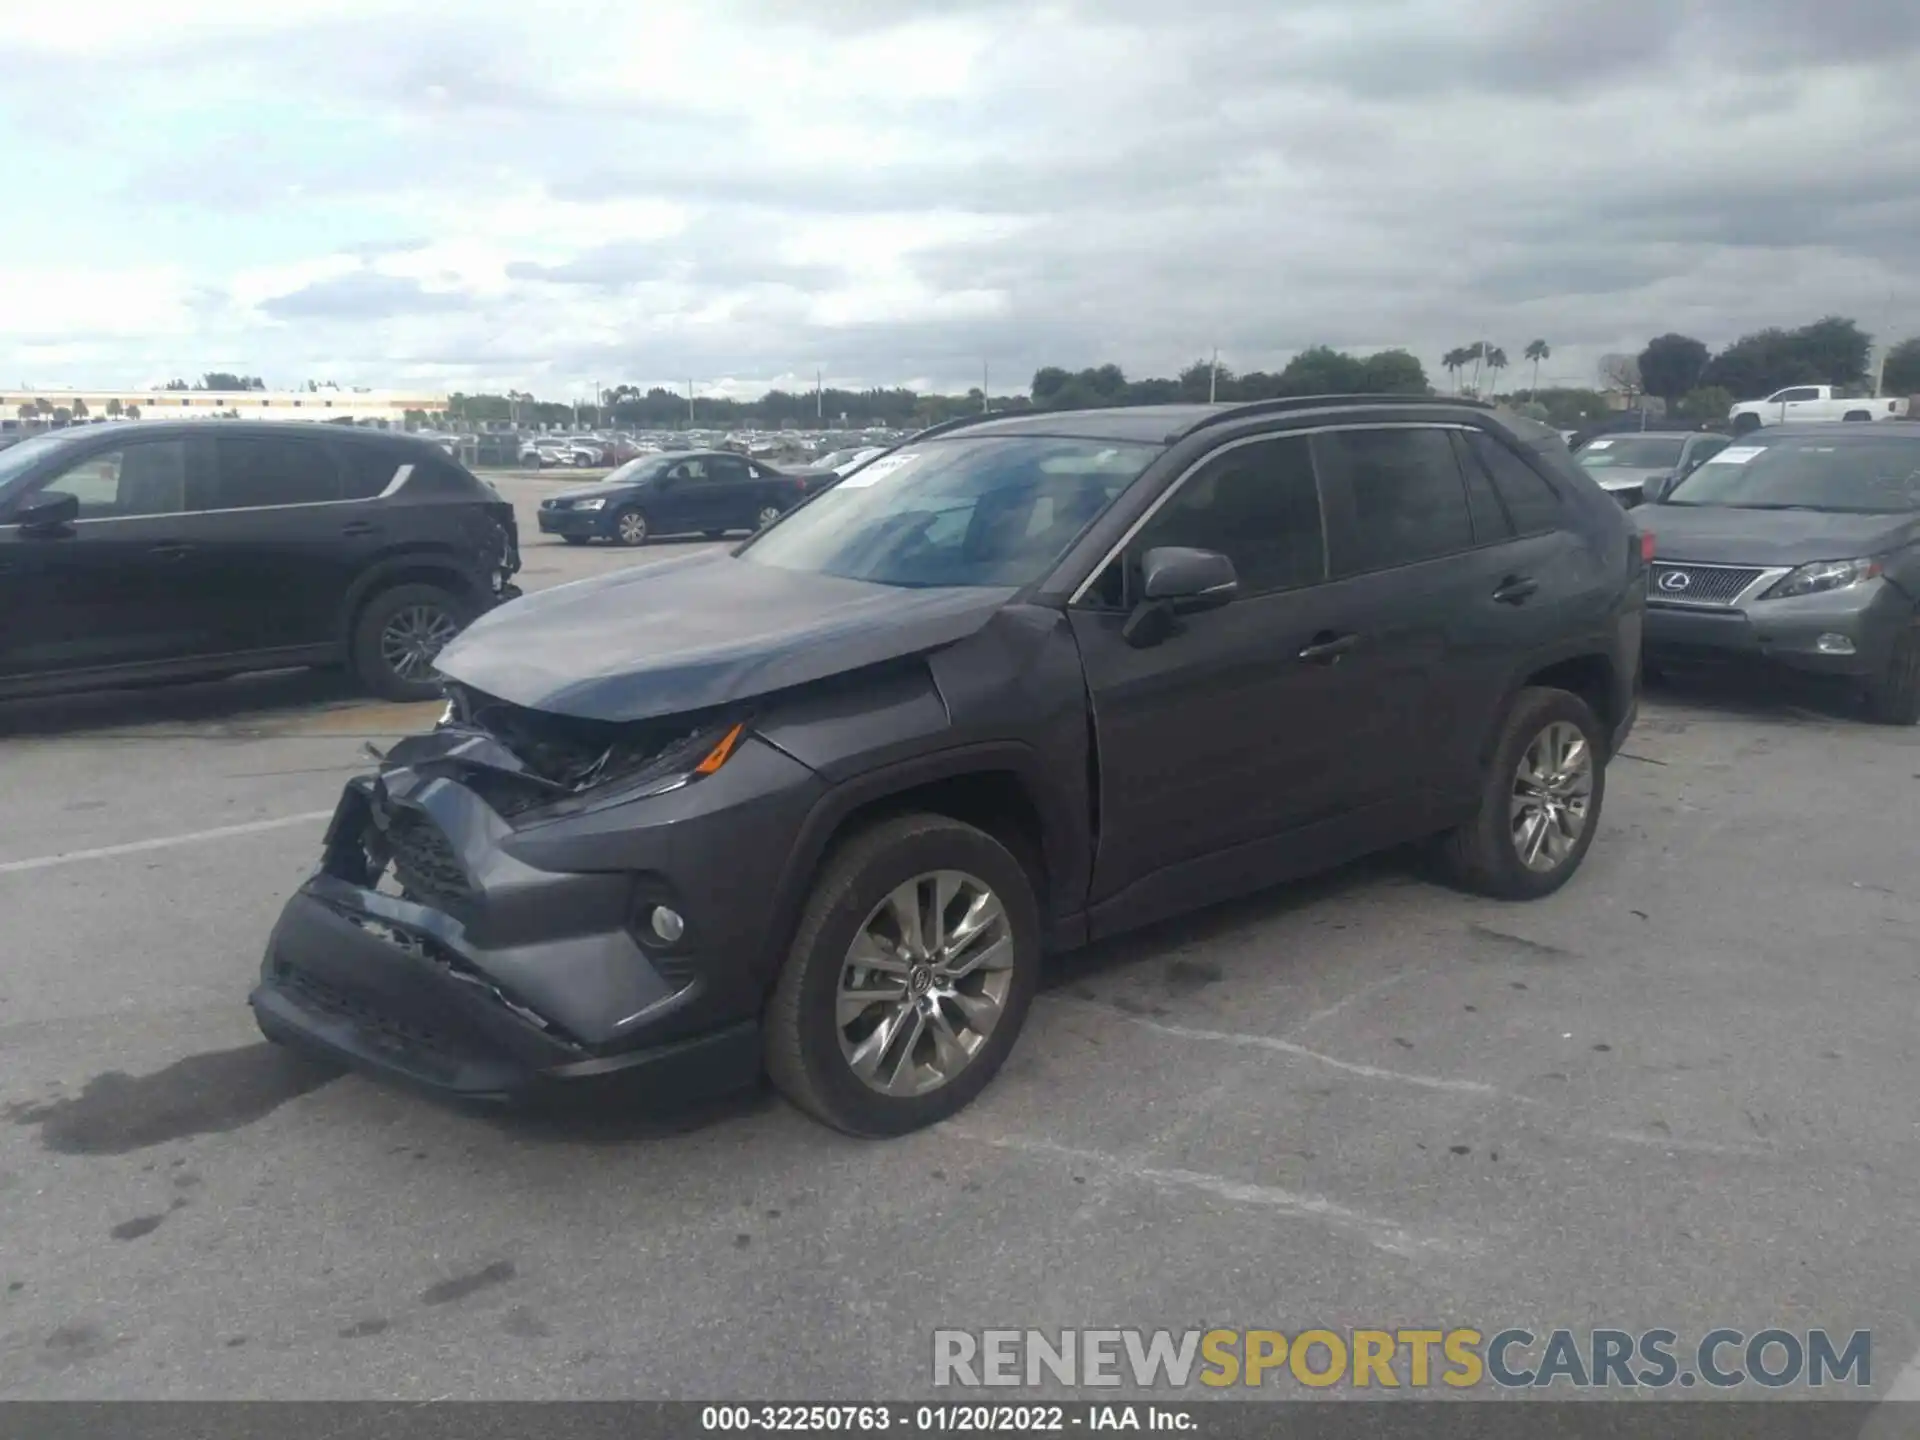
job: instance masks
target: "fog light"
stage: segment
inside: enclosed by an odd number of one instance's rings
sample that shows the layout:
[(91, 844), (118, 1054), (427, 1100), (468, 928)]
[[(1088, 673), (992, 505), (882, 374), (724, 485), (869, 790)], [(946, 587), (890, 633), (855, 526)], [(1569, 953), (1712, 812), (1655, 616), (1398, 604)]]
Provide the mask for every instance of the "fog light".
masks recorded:
[(1819, 653), (1837, 655), (1853, 655), (1856, 648), (1853, 641), (1846, 636), (1834, 633), (1827, 633), (1819, 636), (1816, 642), (1816, 647)]
[(651, 912), (650, 923), (651, 928), (658, 938), (669, 944), (677, 942), (684, 934), (685, 924), (683, 917), (677, 912), (665, 906), (655, 906)]

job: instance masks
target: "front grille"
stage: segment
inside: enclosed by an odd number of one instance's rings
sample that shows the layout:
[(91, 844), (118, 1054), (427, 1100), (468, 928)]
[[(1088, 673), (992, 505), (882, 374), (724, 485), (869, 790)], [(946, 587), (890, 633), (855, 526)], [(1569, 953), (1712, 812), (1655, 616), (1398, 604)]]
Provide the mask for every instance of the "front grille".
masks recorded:
[(394, 810), (384, 833), (397, 879), (407, 894), (422, 903), (442, 906), (471, 896), (471, 883), (448, 839), (428, 817), (406, 810)]
[(1648, 593), (1650, 601), (1669, 604), (1719, 606), (1729, 605), (1764, 573), (1759, 567), (1735, 567), (1689, 564), (1655, 563), (1649, 572)]
[(275, 966), (275, 978), (283, 992), (304, 1009), (353, 1024), (367, 1044), (408, 1059), (414, 1069), (448, 1078), (456, 1072), (462, 1052), (443, 1032), (396, 1017), (359, 994), (337, 986), (306, 971), (283, 962)]

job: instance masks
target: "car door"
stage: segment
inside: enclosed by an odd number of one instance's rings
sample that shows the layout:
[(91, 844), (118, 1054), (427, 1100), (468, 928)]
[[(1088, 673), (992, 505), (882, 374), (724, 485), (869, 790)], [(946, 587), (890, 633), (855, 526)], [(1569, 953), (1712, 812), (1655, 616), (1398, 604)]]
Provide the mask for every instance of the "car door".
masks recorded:
[(695, 456), (674, 462), (655, 482), (647, 504), (650, 523), (655, 534), (680, 534), (709, 528), (708, 517), (711, 507), (706, 490), (707, 458)]
[(1440, 674), (1436, 713), (1450, 717), (1438, 766), (1442, 791), (1467, 800), (1484, 742), (1499, 722), (1515, 676), (1529, 671), (1566, 638), (1572, 621), (1609, 582), (1618, 558), (1595, 552), (1579, 534), (1554, 483), (1500, 437), (1486, 430), (1456, 431), (1456, 453), (1466, 475), (1473, 506), (1475, 547), (1461, 562), (1467, 577), (1466, 591), (1446, 614), (1446, 655)]
[[(1445, 756), (1467, 718), (1461, 711), (1471, 687), (1447, 679), (1464, 613), (1485, 601), (1501, 580), (1483, 575), (1487, 562), (1476, 554), (1473, 508), (1450, 428), (1436, 425), (1379, 424), (1336, 427), (1315, 434), (1314, 451), (1326, 509), (1331, 573), (1341, 592), (1348, 630), (1360, 637), (1354, 654), (1364, 658), (1371, 689), (1364, 730), (1367, 754), (1350, 789), (1355, 803), (1379, 810), (1385, 823), (1396, 825), (1412, 821), (1445, 780)], [(1469, 622), (1464, 643), (1474, 644)]]
[(706, 530), (749, 530), (757, 528), (764, 487), (755, 477), (753, 465), (745, 458), (733, 455), (716, 455), (709, 459), (706, 487)]
[[(1166, 912), (1206, 896), (1230, 893), (1304, 867), (1277, 838), (1303, 834), (1351, 809), (1374, 767), (1399, 768), (1406, 737), (1381, 728), (1380, 716), (1401, 714), (1379, 704), (1383, 651), (1359, 642), (1351, 585), (1329, 584), (1322, 512), (1309, 439), (1269, 434), (1231, 443), (1184, 476), (1070, 611), (1091, 697), (1099, 760), (1099, 835), (1092, 898), (1110, 900), (1133, 887), (1168, 892), (1165, 903), (1143, 903), (1146, 912)], [(1144, 647), (1128, 642), (1125, 631), (1146, 553), (1164, 545), (1216, 550), (1232, 559), (1240, 580), (1240, 595), (1222, 608), (1180, 618), (1173, 634)]]
[(206, 470), (205, 442), (193, 436), (134, 438), (116, 446), (91, 446), (16, 498), (63, 492), (80, 501), (79, 520), (55, 533), (29, 535), (13, 524), (0, 524), (0, 570), (12, 600), (0, 617), (0, 675), (19, 677), (184, 661), (222, 651), (224, 618), (209, 602), (201, 576), (193, 504)]
[(1795, 387), (1779, 391), (1772, 399), (1778, 403), (1777, 417), (1780, 423), (1791, 423), (1795, 421), (1821, 418), (1817, 412), (1821, 409), (1820, 394), (1818, 387)]
[(324, 434), (288, 425), (284, 433), (244, 432), (218, 434), (213, 441), (216, 458), (213, 501), (199, 522), (207, 564), (232, 614), (236, 648), (251, 651), (309, 652), (336, 643), (340, 602), (378, 536), (364, 504), (344, 504), (342, 469)]

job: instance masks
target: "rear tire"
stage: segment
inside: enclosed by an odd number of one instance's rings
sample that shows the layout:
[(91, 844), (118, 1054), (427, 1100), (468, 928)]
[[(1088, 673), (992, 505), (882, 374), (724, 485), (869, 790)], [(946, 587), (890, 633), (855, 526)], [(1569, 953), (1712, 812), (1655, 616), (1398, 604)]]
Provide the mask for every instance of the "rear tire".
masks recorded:
[(453, 592), (430, 583), (401, 584), (376, 594), (363, 606), (354, 628), (349, 663), (366, 688), (383, 699), (406, 702), (435, 699), (442, 693), (438, 675), (431, 662), (441, 648), (464, 628), (471, 617), (470, 607)]
[[(865, 1138), (901, 1135), (944, 1120), (967, 1106), (997, 1073), (1017, 1039), (1038, 984), (1042, 928), (1033, 880), (1012, 852), (992, 835), (943, 815), (913, 814), (880, 822), (838, 845), (815, 882), (765, 1013), (765, 1064), (773, 1082), (796, 1106), (834, 1129)], [(891, 896), (909, 894), (922, 944), (917, 948), (893, 919)], [(866, 1006), (844, 1007), (843, 988), (886, 991)], [(961, 999), (951, 999), (942, 954), (956, 966), (977, 965), (956, 975)], [(859, 966), (861, 954), (878, 958), (886, 971)], [(970, 928), (963, 920), (982, 915), (995, 917)]]
[[(1440, 838), (1436, 857), (1443, 877), (1463, 889), (1498, 899), (1527, 900), (1543, 897), (1561, 888), (1576, 872), (1592, 842), (1604, 804), (1606, 739), (1597, 718), (1583, 700), (1568, 691), (1532, 686), (1521, 691), (1512, 706), (1484, 778), (1479, 808), (1473, 819)], [(1584, 750), (1584, 802), (1576, 833), (1568, 835), (1570, 799), (1581, 787), (1575, 783), (1556, 801), (1561, 811), (1541, 819), (1542, 843), (1534, 864), (1529, 863), (1526, 851), (1536, 832), (1527, 817), (1534, 787), (1526, 777), (1543, 757), (1555, 761), (1554, 772), (1576, 769), (1575, 759), (1560, 760), (1549, 751), (1576, 731)], [(1564, 851), (1543, 867), (1539, 861), (1564, 841)]]
[(1744, 414), (1735, 418), (1732, 423), (1732, 433), (1736, 436), (1747, 435), (1761, 428), (1762, 423), (1759, 417), (1751, 414)]
[(1869, 411), (1856, 410), (1847, 412), (1843, 416), (1843, 422), (1870, 422), (1872, 417)]
[(1877, 724), (1910, 726), (1920, 722), (1920, 630), (1910, 628), (1901, 634), (1894, 644), (1885, 669), (1866, 683), (1867, 714)]

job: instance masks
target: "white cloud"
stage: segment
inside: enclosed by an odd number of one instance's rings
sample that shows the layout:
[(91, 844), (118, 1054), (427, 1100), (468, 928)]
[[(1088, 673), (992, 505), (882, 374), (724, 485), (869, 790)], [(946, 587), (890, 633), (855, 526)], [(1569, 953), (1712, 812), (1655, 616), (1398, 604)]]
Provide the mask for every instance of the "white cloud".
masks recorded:
[[(1744, 330), (1842, 311), (1882, 334), (1920, 331), (1910, 239), (1920, 221), (1920, 133), (1906, 122), (1920, 74), (1920, 7), (1884, 0), (1810, 11), (1787, 0), (1352, 0), (1022, 3), (978, 0), (921, 8), (871, 0), (726, 0), (669, 9), (572, 0), (296, 0), (274, 5), (175, 0), (161, 26), (128, 27), (98, 8), (13, 28), (0, 63), (0, 136), (56, 134), (73, 174), (112, 174), (133, 134), (159, 154), (117, 193), (98, 185), (63, 197), (62, 222), (119, 250), (98, 268), (53, 269), (0, 233), (0, 332), (108, 379), (220, 367), (280, 377), (564, 387), (692, 374), (746, 389), (823, 367), (845, 382), (972, 384), (984, 357), (1006, 382), (1042, 364), (1116, 361), (1136, 373), (1167, 373), (1217, 343), (1238, 368), (1273, 366), (1306, 343), (1411, 347), (1427, 359), (1474, 338), (1551, 340), (1556, 375), (1585, 379), (1600, 354), (1679, 328), (1718, 345)], [(154, 206), (192, 225), (148, 225)]]

